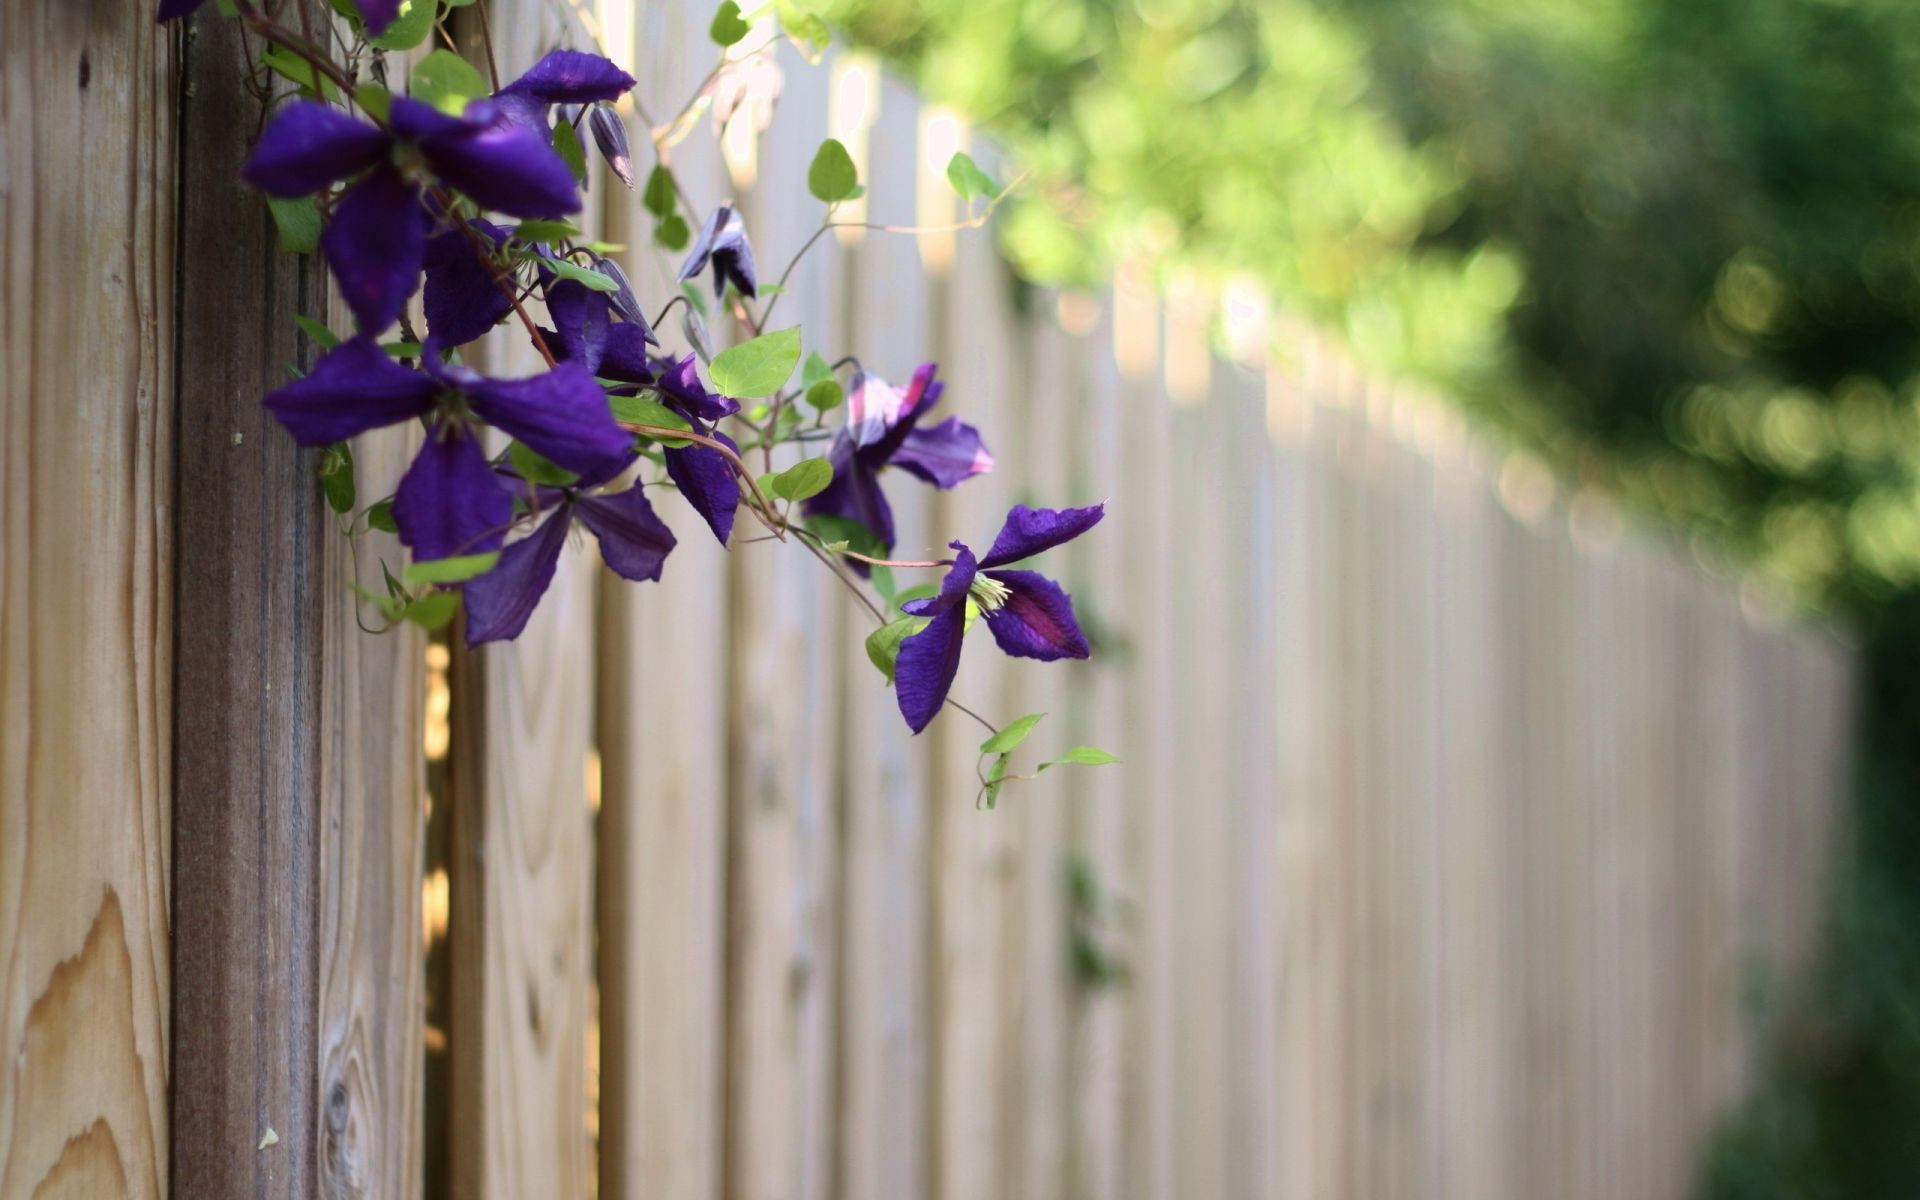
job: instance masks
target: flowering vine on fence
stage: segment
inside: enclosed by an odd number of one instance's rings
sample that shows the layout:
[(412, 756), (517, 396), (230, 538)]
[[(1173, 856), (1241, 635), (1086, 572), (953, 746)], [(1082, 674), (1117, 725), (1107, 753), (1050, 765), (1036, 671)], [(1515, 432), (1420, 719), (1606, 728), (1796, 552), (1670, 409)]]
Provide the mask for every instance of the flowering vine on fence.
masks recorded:
[[(1005, 653), (1046, 661), (1090, 656), (1067, 592), (1034, 571), (1008, 568), (1092, 529), (1104, 508), (1012, 509), (984, 558), (954, 540), (952, 559), (894, 561), (895, 525), (881, 480), (891, 472), (948, 490), (994, 466), (978, 430), (954, 416), (928, 421), (945, 388), (926, 363), (898, 390), (851, 359), (803, 353), (801, 329), (767, 327), (788, 276), (861, 186), (846, 148), (829, 138), (813, 159), (806, 186), (825, 214), (774, 285), (762, 285), (743, 217), (723, 202), (702, 221), (667, 159), (667, 142), (689, 127), (689, 108), (648, 132), (656, 161), (639, 194), (662, 252), (688, 251), (677, 273), (682, 289), (650, 321), (624, 271), (574, 224), (587, 174), (582, 124), (614, 175), (632, 189), (636, 180), (626, 128), (614, 105), (636, 81), (602, 54), (559, 48), (502, 86), (483, 6), (471, 0), (330, 0), (341, 21), (317, 33), (303, 3), (296, 30), (248, 0), (213, 0), (266, 42), (256, 70), (291, 81), (298, 95), (272, 113), (242, 173), (267, 199), (288, 249), (323, 256), (357, 328), (344, 342), (309, 317), (298, 323), (325, 353), (263, 402), (300, 445), (322, 448), (321, 486), (350, 537), (374, 528), (397, 534), (413, 561), (379, 593), (355, 587), (389, 621), (445, 626), (463, 606), (469, 646), (518, 636), (549, 585), (570, 530), (583, 525), (610, 570), (630, 581), (659, 580), (676, 538), (655, 513), (648, 490), (677, 490), (725, 547), (743, 506), (771, 541), (797, 544), (837, 577), (876, 620), (866, 647), (914, 734), (951, 706), (986, 726), (979, 775), (986, 804), (1010, 781), (1009, 758), (1041, 718), (1034, 713), (997, 728), (950, 697), (965, 635), (979, 618)], [(423, 426), (424, 442), (393, 495), (359, 508), (349, 438), (406, 421)], [(442, 48), (413, 63), (405, 95), (389, 89), (385, 54), (422, 46), (457, 8), (474, 7), (490, 75)], [(721, 64), (764, 14), (816, 57), (828, 35), (819, 20), (780, 0), (751, 15), (725, 0), (710, 26)], [(529, 379), (485, 376), (463, 362), (463, 348), (506, 320), (518, 324), (548, 368)], [(1005, 193), (964, 153), (947, 170), (961, 197), (986, 203), (965, 225), (981, 224)], [(745, 339), (713, 354), (699, 275)], [(828, 452), (774, 472), (773, 449), (830, 440)], [(655, 331), (676, 305), (690, 354), (667, 353)], [(894, 591), (893, 570), (945, 570), (939, 583)], [(1112, 755), (1083, 745), (1038, 766), (1113, 762)], [(160, 0), (162, 22), (194, 13), (209, 0)], [(408, 310), (417, 292), (426, 330), (419, 335)], [(827, 416), (844, 405), (844, 425), (830, 432)]]

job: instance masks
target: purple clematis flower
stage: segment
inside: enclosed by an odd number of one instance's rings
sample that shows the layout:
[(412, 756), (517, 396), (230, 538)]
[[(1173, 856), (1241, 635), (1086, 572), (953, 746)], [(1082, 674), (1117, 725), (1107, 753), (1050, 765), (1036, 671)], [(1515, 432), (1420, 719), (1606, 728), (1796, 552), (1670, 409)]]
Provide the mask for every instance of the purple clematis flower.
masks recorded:
[(697, 275), (711, 263), (716, 298), (724, 295), (726, 284), (730, 281), (741, 295), (752, 298), (756, 295), (757, 275), (752, 251), (740, 215), (728, 205), (721, 205), (711, 215), (678, 275), (678, 279), (683, 282)]
[(891, 464), (943, 490), (992, 469), (994, 462), (976, 428), (952, 417), (930, 428), (919, 428), (920, 419), (939, 401), (945, 385), (935, 379), (935, 364), (921, 364), (904, 393), (863, 372), (856, 377), (845, 423), (828, 455), (835, 474), (830, 485), (803, 505), (806, 515), (829, 515), (852, 519), (869, 529), (888, 552), (896, 541), (891, 509), (879, 484), (878, 473)]
[(463, 585), (467, 616), (466, 639), (468, 647), (517, 637), (550, 584), (569, 529), (576, 517), (597, 539), (603, 560), (617, 575), (632, 581), (659, 580), (666, 557), (677, 543), (670, 529), (658, 518), (638, 483), (615, 495), (590, 494), (585, 488), (537, 489), (534, 499), (554, 510), (530, 535), (506, 546), (498, 563), (489, 571)]
[[(580, 202), (569, 167), (543, 138), (511, 120), (495, 102), (481, 99), (469, 105), (464, 116), (451, 117), (417, 100), (395, 98), (386, 130), (315, 101), (299, 101), (284, 108), (265, 132), (242, 173), (247, 180), (272, 195), (298, 198), (355, 175), (362, 175), (336, 202), (320, 245), (363, 332), (378, 333), (391, 325), (419, 283), (431, 224), (418, 176), (421, 171), (488, 208), (522, 217), (557, 218), (579, 211)], [(399, 162), (419, 163), (403, 173)]]
[[(449, 229), (428, 239), (423, 260), (425, 274), (423, 305), (430, 339), (442, 347), (457, 347), (477, 339), (512, 312), (512, 300), (496, 282), (493, 268), (481, 258), (471, 238), (458, 229)], [(496, 250), (505, 243), (509, 234), (504, 228), (477, 217), (467, 224)]]
[(1090, 647), (1076, 620), (1069, 595), (1052, 581), (1032, 571), (1000, 569), (1078, 537), (1102, 519), (1105, 506), (1052, 510), (1014, 506), (986, 556), (977, 561), (966, 545), (952, 541), (956, 556), (935, 597), (901, 605), (909, 615), (933, 618), (925, 628), (901, 640), (895, 670), (896, 699), (911, 732), (920, 733), (942, 707), (958, 668), (967, 619), (967, 600), (973, 600), (1005, 654), (1044, 661), (1090, 657)]
[(359, 335), (321, 357), (310, 374), (268, 394), (264, 403), (301, 445), (322, 447), (368, 430), (417, 418), (430, 418), (428, 437), (396, 491), (392, 514), (402, 540), (421, 561), (498, 548), (513, 514), (511, 500), (488, 461), (469, 416), (475, 416), (516, 437), (557, 465), (585, 476), (615, 474), (632, 456), (632, 438), (615, 423), (604, 392), (582, 366), (564, 363), (541, 376), (511, 381), (487, 378), (465, 367), (442, 365), (436, 347), (427, 347), (425, 373), (396, 363), (367, 335)]
[[(356, 6), (361, 13), (366, 29), (375, 36), (383, 33), (398, 13), (402, 0), (355, 0)], [(207, 0), (161, 0), (157, 20), (162, 23), (187, 15), (202, 6)]]

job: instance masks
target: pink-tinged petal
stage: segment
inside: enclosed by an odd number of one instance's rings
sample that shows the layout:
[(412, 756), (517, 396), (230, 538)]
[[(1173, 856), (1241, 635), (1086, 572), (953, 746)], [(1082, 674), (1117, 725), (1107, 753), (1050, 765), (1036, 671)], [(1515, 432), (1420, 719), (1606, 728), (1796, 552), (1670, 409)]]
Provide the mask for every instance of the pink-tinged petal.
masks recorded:
[(1047, 661), (1065, 658), (1084, 659), (1090, 656), (1090, 647), (1075, 618), (1070, 596), (1052, 581), (1032, 571), (985, 571), (986, 576), (1005, 585), (1010, 593), (1000, 607), (983, 615), (1000, 648), (1009, 655)]
[(994, 459), (983, 444), (977, 429), (953, 417), (930, 428), (917, 428), (909, 432), (890, 459), (890, 463), (939, 488), (949, 489), (974, 476), (992, 470)]
[(363, 332), (377, 334), (392, 325), (419, 284), (426, 250), (428, 220), (414, 188), (389, 166), (381, 166), (347, 192), (336, 205), (319, 244), (343, 296)]
[(504, 381), (472, 376), (462, 386), (474, 411), (490, 423), (516, 437), (558, 465), (583, 474), (598, 470), (610, 460), (623, 459), (631, 451), (632, 438), (614, 419), (606, 396), (587, 369), (575, 363), (562, 363), (545, 374), (526, 379)]
[(419, 561), (486, 552), (500, 547), (513, 516), (512, 500), (470, 432), (462, 427), (433, 429), (397, 489), (391, 511), (402, 541)]
[[(740, 498), (740, 486), (732, 465), (724, 455), (708, 446), (691, 445), (681, 448), (665, 448), (663, 455), (669, 476), (689, 504), (706, 522), (720, 543), (724, 546), (729, 540)], [(730, 438), (716, 432), (713, 436), (730, 447), (735, 445)]]
[(440, 386), (430, 377), (399, 365), (368, 336), (352, 338), (323, 356), (308, 375), (271, 392), (262, 402), (301, 445), (317, 446), (342, 441), (370, 429), (386, 426), (425, 414), (432, 409)]
[(560, 218), (580, 211), (581, 204), (572, 172), (543, 135), (512, 119), (497, 103), (476, 100), (463, 118), (451, 118), (417, 101), (398, 97), (393, 101), (392, 122), (395, 132), (413, 140), (439, 179), (488, 209), (526, 218)]
[(603, 559), (616, 574), (631, 581), (659, 580), (666, 557), (677, 543), (673, 533), (656, 515), (638, 484), (624, 492), (611, 496), (585, 496), (578, 501), (577, 512), (581, 520), (598, 539)]
[(1032, 509), (1022, 505), (1013, 506), (989, 551), (980, 561), (982, 568), (1002, 566), (1030, 557), (1071, 540), (1094, 526), (1104, 516), (1104, 503), (1087, 507), (1063, 509)]
[(912, 733), (918, 734), (933, 720), (944, 703), (958, 670), (965, 630), (965, 597), (976, 570), (971, 553), (959, 546), (955, 564), (943, 581), (939, 597), (916, 606), (920, 613), (937, 612), (926, 628), (900, 641), (895, 667), (895, 687), (897, 704)]
[[(482, 258), (472, 239), (456, 228), (436, 235), (428, 241), (424, 257), (425, 279), (423, 302), (430, 336), (437, 346), (448, 348), (460, 346), (485, 334), (512, 311), (511, 301), (494, 279), (490, 266)], [(469, 223), (495, 247), (505, 239), (505, 231), (487, 221), (476, 219)]]
[(899, 419), (904, 403), (904, 395), (877, 375), (862, 370), (856, 372), (847, 402), (846, 434), (858, 448), (877, 444)]
[(579, 51), (561, 49), (550, 52), (520, 77), (501, 90), (506, 93), (529, 95), (548, 103), (586, 103), (617, 100), (636, 84), (632, 76), (604, 57)]
[(509, 640), (519, 635), (550, 584), (571, 522), (569, 507), (563, 506), (540, 525), (533, 534), (506, 547), (493, 569), (463, 585), (464, 601), (467, 614), (466, 643), (471, 647), (498, 640)]
[(547, 287), (546, 298), (548, 312), (554, 323), (553, 349), (563, 360), (579, 364), (591, 374), (598, 374), (605, 351), (610, 322), (609, 302), (605, 294), (593, 290), (574, 280), (563, 279)]
[[(403, 0), (355, 0), (356, 6), (360, 11), (367, 31), (374, 36), (382, 35), (397, 15)], [(435, 0), (415, 0), (422, 3), (433, 2)]]
[(301, 100), (283, 107), (264, 131), (241, 173), (246, 181), (277, 197), (306, 196), (384, 160), (392, 139), (376, 127), (317, 101)]

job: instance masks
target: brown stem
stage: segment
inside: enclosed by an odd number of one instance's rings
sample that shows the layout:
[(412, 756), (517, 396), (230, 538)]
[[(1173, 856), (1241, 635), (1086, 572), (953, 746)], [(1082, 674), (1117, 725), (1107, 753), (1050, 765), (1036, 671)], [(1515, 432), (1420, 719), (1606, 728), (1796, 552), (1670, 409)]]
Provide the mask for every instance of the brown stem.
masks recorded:
[(717, 451), (728, 460), (753, 497), (755, 514), (779, 540), (785, 540), (785, 524), (772, 514), (772, 507), (758, 487), (755, 479), (750, 470), (733, 449), (717, 439), (691, 431), (631, 422), (618, 422), (624, 429), (655, 438), (689, 441)]
[(479, 24), (493, 91), (497, 92), (502, 88), (490, 30), (490, 25), (487, 10), (487, 0), (480, 0), (473, 7), (477, 10)]

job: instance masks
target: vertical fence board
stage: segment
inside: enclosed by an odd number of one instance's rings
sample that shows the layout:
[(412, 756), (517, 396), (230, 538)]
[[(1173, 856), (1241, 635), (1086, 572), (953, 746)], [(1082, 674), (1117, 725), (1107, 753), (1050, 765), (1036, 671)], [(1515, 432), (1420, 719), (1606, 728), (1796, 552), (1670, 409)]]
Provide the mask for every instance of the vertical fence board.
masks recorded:
[[(4, 378), (0, 614), (0, 1043), (0, 1195), (165, 1195), (168, 1166), (168, 895), (172, 632), (175, 194), (174, 53), (145, 10), (23, 3), (0, 12), (0, 231), (7, 271), (0, 309), (0, 378)], [(120, 165), (106, 172), (80, 146)]]

